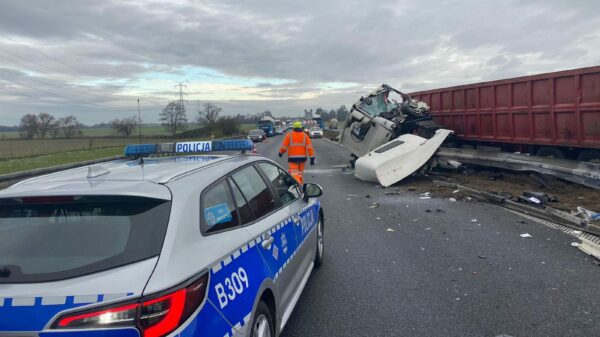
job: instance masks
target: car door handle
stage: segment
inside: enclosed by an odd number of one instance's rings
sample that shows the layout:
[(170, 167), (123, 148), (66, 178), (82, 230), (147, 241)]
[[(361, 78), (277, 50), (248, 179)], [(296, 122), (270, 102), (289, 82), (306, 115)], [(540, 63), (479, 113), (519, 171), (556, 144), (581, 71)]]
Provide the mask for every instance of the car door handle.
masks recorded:
[(267, 239), (263, 240), (262, 243), (261, 242), (263, 248), (269, 250), (274, 241), (274, 238), (272, 236)]

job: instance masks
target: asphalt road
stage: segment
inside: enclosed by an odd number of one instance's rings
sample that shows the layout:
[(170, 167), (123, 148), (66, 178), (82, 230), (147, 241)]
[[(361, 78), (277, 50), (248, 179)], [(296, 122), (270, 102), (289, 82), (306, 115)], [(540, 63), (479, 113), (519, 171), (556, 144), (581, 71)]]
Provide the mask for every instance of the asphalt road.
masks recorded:
[[(406, 192), (406, 186), (399, 182), (400, 195), (384, 195), (394, 188), (387, 189), (357, 180), (350, 170), (341, 168), (349, 158), (348, 150), (324, 139), (314, 141), (318, 164), (305, 170), (305, 181), (319, 183), (326, 190), (321, 202), (325, 213), (325, 263), (314, 271), (281, 337), (305, 336), (513, 336), (600, 336), (600, 269), (589, 257), (570, 245), (575, 239), (561, 232), (521, 218), (499, 207), (478, 203), (451, 202), (436, 198), (423, 200), (414, 192)], [(286, 161), (276, 156), (280, 135), (256, 146), (258, 152), (286, 166)], [(379, 203), (379, 208), (368, 208), (373, 201)], [(520, 238), (521, 233), (530, 233), (532, 238)]]

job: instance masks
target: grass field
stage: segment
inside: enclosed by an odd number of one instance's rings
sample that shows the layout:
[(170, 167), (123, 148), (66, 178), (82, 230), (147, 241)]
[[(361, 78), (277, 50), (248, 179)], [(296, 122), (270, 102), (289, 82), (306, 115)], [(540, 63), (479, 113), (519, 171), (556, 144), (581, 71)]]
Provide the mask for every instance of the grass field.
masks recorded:
[(35, 169), (90, 160), (104, 158), (123, 154), (123, 147), (117, 146), (91, 150), (69, 151), (47, 155), (25, 158), (15, 158), (0, 161), (0, 174), (4, 174)]
[[(14, 131), (14, 138), (7, 136), (8, 132), (0, 132), (0, 174), (8, 173), (88, 160), (102, 158), (122, 154), (124, 146), (128, 144), (139, 143), (139, 138), (135, 136), (129, 137), (115, 137), (110, 128), (94, 128), (92, 129), (84, 129), (84, 136), (70, 139), (24, 139), (18, 138), (18, 133)], [(144, 127), (142, 142), (147, 143), (162, 143), (171, 141), (167, 134), (160, 125)], [(241, 126), (243, 134), (256, 127), (254, 124), (245, 124)]]
[[(105, 128), (86, 128), (82, 129), (83, 137), (113, 137), (117, 136), (112, 128), (107, 127)], [(160, 125), (143, 125), (142, 128), (142, 136), (168, 136), (170, 135), (165, 128)], [(0, 140), (15, 139), (19, 139), (20, 135), (18, 131), (4, 131), (0, 133)], [(246, 132), (257, 127), (255, 124), (241, 124), (241, 130)], [(197, 128), (200, 126), (197, 124), (188, 124), (188, 130)]]
[[(67, 151), (95, 150), (96, 149), (111, 147), (119, 147), (123, 148), (125, 144), (139, 143), (138, 137), (118, 138), (112, 138), (100, 137), (96, 138), (88, 137), (86, 138), (60, 139), (34, 139), (30, 140), (18, 139), (12, 139), (0, 140), (0, 161), (5, 159), (31, 157), (56, 153), (61, 153)], [(142, 142), (154, 143), (167, 142), (170, 140), (163, 138), (144, 137)]]

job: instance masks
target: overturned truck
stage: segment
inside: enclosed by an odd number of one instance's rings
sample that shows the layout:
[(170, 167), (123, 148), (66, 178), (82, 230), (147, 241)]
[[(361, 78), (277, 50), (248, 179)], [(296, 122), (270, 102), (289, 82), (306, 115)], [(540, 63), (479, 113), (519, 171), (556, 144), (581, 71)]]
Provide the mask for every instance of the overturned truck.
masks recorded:
[(408, 95), (388, 85), (384, 84), (365, 97), (361, 97), (352, 107), (349, 116), (344, 123), (340, 132), (339, 142), (352, 152), (351, 164), (355, 167), (355, 176), (362, 180), (377, 182), (384, 186), (389, 186), (403, 179), (416, 171), (426, 163), (452, 131), (444, 129), (432, 120), (429, 107), (426, 103), (413, 99)]

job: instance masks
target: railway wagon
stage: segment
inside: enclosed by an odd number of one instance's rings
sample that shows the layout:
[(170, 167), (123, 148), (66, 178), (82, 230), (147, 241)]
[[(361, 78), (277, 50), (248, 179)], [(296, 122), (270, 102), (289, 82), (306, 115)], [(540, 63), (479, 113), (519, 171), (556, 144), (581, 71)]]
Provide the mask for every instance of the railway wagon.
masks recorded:
[(416, 92), (409, 94), (414, 98), (425, 101), (431, 108), (431, 112), (435, 121), (454, 131), (458, 142), (476, 145), (482, 144), (500, 147), (504, 150), (526, 152), (543, 156), (564, 157), (587, 161), (595, 161), (600, 159), (600, 66), (591, 67), (450, 87)]

